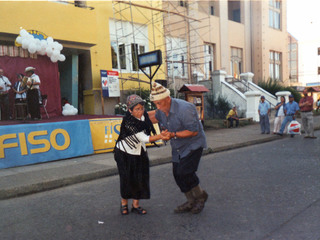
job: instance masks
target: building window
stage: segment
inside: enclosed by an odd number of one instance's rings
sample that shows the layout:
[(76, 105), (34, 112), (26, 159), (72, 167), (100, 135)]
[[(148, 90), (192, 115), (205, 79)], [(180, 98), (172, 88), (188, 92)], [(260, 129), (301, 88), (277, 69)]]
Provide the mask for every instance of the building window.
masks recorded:
[(277, 81), (281, 81), (281, 53), (273, 51), (270, 51), (269, 56), (270, 59), (268, 60), (270, 61), (269, 66), (269, 75), (270, 79), (277, 80)]
[(228, 18), (229, 20), (241, 23), (241, 14), (240, 5), (240, 1), (228, 0)]
[(179, 5), (182, 7), (187, 7), (187, 5), (186, 1), (179, 1)]
[(210, 79), (211, 75), (214, 70), (214, 45), (212, 44), (205, 44), (204, 47), (204, 67), (205, 79)]
[(122, 69), (126, 69), (126, 57), (125, 44), (120, 44), (119, 46), (119, 50), (120, 68)]
[(269, 26), (275, 29), (280, 29), (281, 10), (281, 5), (280, 0), (269, 0)]
[(320, 55), (320, 48), (318, 48), (318, 55)]
[(168, 76), (171, 77), (177, 77), (186, 78), (187, 76), (187, 64), (185, 63), (185, 59), (187, 59), (187, 43), (185, 39), (180, 38), (166, 37), (167, 57)]
[(111, 46), (112, 62), (112, 67), (113, 69), (117, 69), (118, 67), (118, 52), (117, 43), (115, 42), (111, 42)]
[(115, 70), (120, 70), (125, 72), (129, 72), (133, 71), (135, 72), (139, 71), (137, 56), (142, 53), (148, 51), (148, 40), (146, 36), (148, 35), (148, 30), (146, 26), (139, 24), (129, 22), (121, 21), (115, 21), (112, 19), (110, 19), (109, 24), (110, 32), (111, 48), (112, 68)]
[(213, 15), (214, 15), (214, 6), (210, 6), (210, 14)]
[(239, 79), (240, 75), (242, 72), (242, 49), (238, 48), (231, 47), (231, 55), (230, 53), (231, 58), (230, 65), (232, 76), (237, 79)]
[(320, 67), (318, 67), (318, 75), (320, 75)]

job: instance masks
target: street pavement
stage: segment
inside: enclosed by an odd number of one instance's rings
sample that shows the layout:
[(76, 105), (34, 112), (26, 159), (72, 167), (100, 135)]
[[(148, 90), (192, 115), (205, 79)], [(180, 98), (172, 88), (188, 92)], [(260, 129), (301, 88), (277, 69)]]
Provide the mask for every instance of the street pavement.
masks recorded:
[[(82, 182), (110, 176), (117, 174), (116, 164), (113, 157), (113, 153), (104, 153), (44, 163), (34, 165), (17, 167), (0, 170), (0, 199), (7, 199), (62, 187)], [(266, 142), (284, 138), (277, 135), (260, 133), (260, 125), (256, 123), (250, 125), (242, 126), (238, 128), (208, 129), (205, 131), (207, 140), (208, 149), (204, 150), (204, 154), (209, 154)], [(169, 141), (167, 144), (159, 147), (148, 147), (148, 153), (151, 166), (167, 163), (171, 161), (171, 149)], [(315, 130), (320, 130), (320, 116), (314, 116), (314, 122)], [(270, 119), (272, 133), (273, 127), (273, 119)], [(302, 119), (297, 119), (300, 123)]]

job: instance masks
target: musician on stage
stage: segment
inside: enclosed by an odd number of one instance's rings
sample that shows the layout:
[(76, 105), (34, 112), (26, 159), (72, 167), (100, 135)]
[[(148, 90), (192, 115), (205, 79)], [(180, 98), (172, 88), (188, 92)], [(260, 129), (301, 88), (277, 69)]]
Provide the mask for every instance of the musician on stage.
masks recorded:
[(20, 73), (16, 75), (18, 76), (17, 77), (18, 81), (14, 84), (13, 88), (12, 88), (15, 93), (15, 103), (26, 103), (26, 96), (27, 86), (23, 83), (23, 79), (24, 75)]
[(11, 84), (8, 78), (3, 75), (4, 70), (0, 68), (0, 105), (2, 112), (3, 110), (2, 116), (2, 120), (9, 120), (11, 116), (10, 117), (9, 99), (9, 91), (11, 87)]
[(30, 66), (25, 69), (25, 73), (28, 78), (27, 83), (27, 99), (28, 111), (30, 115), (32, 120), (37, 120), (41, 119), (40, 110), (40, 80), (39, 76), (34, 73), (35, 68)]

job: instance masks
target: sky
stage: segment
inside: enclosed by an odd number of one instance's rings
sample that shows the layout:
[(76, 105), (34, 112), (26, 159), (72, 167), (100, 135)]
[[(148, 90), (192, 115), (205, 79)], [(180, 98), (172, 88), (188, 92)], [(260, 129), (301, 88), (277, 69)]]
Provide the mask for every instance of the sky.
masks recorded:
[(289, 33), (293, 35), (296, 39), (300, 41), (305, 40), (312, 40), (320, 38), (320, 0), (287, 0), (287, 28)]

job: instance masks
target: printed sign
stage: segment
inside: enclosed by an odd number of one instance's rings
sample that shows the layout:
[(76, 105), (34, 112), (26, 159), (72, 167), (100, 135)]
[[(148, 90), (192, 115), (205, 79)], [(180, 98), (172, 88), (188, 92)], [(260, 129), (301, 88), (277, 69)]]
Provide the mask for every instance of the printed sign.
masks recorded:
[(119, 75), (120, 74), (116, 71), (114, 71), (100, 70), (101, 80), (102, 87), (102, 91), (103, 97), (120, 97)]
[(109, 97), (120, 97), (120, 93), (119, 78), (119, 73), (116, 71), (107, 71), (108, 79), (108, 85), (109, 93)]
[(100, 70), (101, 80), (102, 87), (102, 91), (103, 97), (109, 97), (108, 83), (108, 79), (107, 72), (106, 70)]
[(0, 168), (6, 168), (56, 160), (86, 155), (93, 153), (91, 134), (88, 120), (80, 120), (76, 121), (71, 121), (51, 123), (29, 124), (26, 129), (26, 125), (0, 126)]
[[(93, 119), (89, 120), (90, 127), (91, 131), (92, 141), (94, 153), (98, 153), (109, 152), (113, 151), (115, 144), (115, 143), (119, 136), (122, 119), (123, 118), (109, 118), (107, 119)], [(158, 125), (159, 124), (154, 124), (157, 134), (161, 133), (160, 132)], [(162, 144), (162, 141), (157, 141), (158, 145)], [(147, 146), (153, 145), (149, 143), (148, 142)]]
[(89, 120), (90, 127), (91, 131), (92, 141), (94, 153), (98, 153), (107, 152), (113, 151), (115, 144), (120, 132), (120, 128), (122, 120), (122, 118), (109, 118), (107, 119), (93, 119)]

